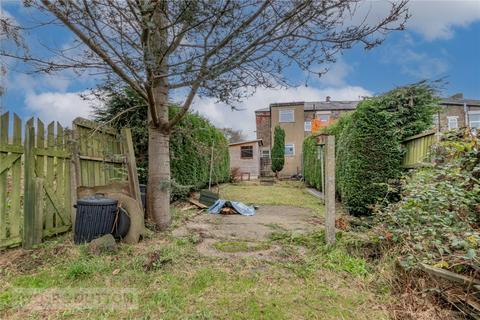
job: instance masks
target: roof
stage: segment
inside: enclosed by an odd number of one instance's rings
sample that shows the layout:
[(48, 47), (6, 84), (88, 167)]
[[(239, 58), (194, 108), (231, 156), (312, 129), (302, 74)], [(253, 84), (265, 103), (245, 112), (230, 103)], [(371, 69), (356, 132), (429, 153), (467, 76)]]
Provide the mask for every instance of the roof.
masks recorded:
[(445, 105), (459, 105), (463, 106), (465, 104), (469, 106), (479, 106), (480, 108), (480, 100), (468, 99), (456, 99), (451, 97), (449, 98), (445, 98), (441, 99), (440, 104)]
[(249, 144), (257, 142), (261, 145), (263, 145), (263, 143), (262, 139), (256, 139), (252, 140), (248, 140), (242, 141), (231, 143), (228, 145), (231, 146), (246, 144)]
[[(270, 107), (255, 110), (256, 113), (266, 112), (270, 112), (270, 108), (275, 107), (293, 106), (301, 104), (304, 104), (304, 111), (311, 111), (334, 110), (353, 110), (356, 108), (360, 101), (332, 101), (328, 102), (324, 101), (320, 101), (318, 102), (299, 102), (277, 103), (270, 104)], [(465, 104), (471, 106), (480, 107), (480, 100), (450, 97), (441, 99), (440, 104), (445, 106), (450, 105), (458, 105), (462, 106)]]
[(317, 102), (298, 102), (276, 103), (270, 104), (270, 107), (255, 110), (256, 113), (265, 112), (269, 112), (271, 107), (282, 107), (299, 105), (304, 104), (304, 111), (311, 111), (334, 110), (354, 110), (360, 101), (332, 101), (328, 102), (324, 101), (319, 101)]

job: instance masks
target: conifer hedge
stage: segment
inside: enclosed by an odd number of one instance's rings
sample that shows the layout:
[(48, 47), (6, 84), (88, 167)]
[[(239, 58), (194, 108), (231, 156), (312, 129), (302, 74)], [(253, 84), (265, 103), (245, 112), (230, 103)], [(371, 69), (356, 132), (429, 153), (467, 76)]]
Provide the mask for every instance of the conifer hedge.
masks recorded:
[(361, 102), (337, 134), (337, 175), (338, 187), (342, 202), (351, 214), (367, 214), (371, 212), (372, 205), (379, 201), (390, 200), (389, 185), (394, 179), (398, 179), (403, 172), (401, 164), (404, 153), (402, 149), (401, 142), (406, 138), (431, 128), (434, 114), (438, 111), (438, 101), (435, 95), (435, 89), (429, 84), (425, 82), (419, 83), (398, 88), (379, 96)]
[[(389, 183), (399, 178), (403, 171), (401, 165), (403, 154), (401, 141), (408, 137), (419, 133), (431, 127), (433, 116), (438, 110), (438, 101), (435, 97), (435, 90), (433, 86), (425, 82), (419, 83), (398, 88), (379, 96), (362, 101), (353, 112), (340, 118), (336, 123), (326, 128), (323, 133), (336, 135), (336, 182), (337, 192), (343, 204), (351, 214), (360, 215), (370, 213), (372, 205), (381, 200), (390, 200)], [(307, 174), (314, 179), (319, 178), (311, 173), (310, 163), (306, 160), (310, 157), (306, 156), (304, 160), (304, 170), (307, 182), (315, 186), (314, 182), (307, 181)], [(305, 142), (309, 148), (308, 137)]]
[(323, 191), (321, 182), (322, 178), (321, 165), (318, 153), (318, 149), (317, 144), (315, 137), (310, 136), (304, 139), (303, 146), (303, 174), (305, 181), (308, 185), (313, 187), (318, 190)]
[[(170, 138), (170, 159), (172, 182), (172, 199), (179, 198), (191, 191), (202, 188), (208, 185), (212, 142), (214, 146), (214, 164), (212, 178), (213, 183), (219, 183), (228, 181), (230, 173), (229, 166), (229, 156), (228, 143), (224, 135), (207, 120), (196, 114), (188, 113), (172, 132)], [(127, 89), (122, 92), (111, 95), (104, 106), (95, 110), (96, 121), (108, 121), (121, 112), (133, 108), (133, 110), (124, 113), (110, 125), (118, 128), (127, 127), (132, 128), (132, 132), (140, 183), (146, 183), (148, 166), (148, 128), (146, 120), (147, 108), (142, 100), (131, 89)], [(170, 109), (170, 117), (179, 111), (173, 105)]]
[(285, 161), (285, 132), (280, 126), (276, 126), (274, 130), (274, 141), (271, 153), (271, 160), (272, 158), (271, 166), (273, 173), (274, 171), (278, 177), (278, 173), (283, 169)]

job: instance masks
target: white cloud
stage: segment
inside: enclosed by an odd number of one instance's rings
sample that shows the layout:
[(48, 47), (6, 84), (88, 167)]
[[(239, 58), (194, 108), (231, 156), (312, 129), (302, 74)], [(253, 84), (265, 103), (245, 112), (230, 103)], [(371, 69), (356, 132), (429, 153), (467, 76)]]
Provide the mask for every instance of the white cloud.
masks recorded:
[(446, 76), (449, 69), (447, 52), (425, 52), (417, 50), (415, 43), (410, 35), (404, 34), (402, 39), (393, 44), (382, 47), (382, 63), (391, 64), (395, 64), (399, 66), (399, 71), (404, 74), (415, 78), (419, 80), (429, 79), (434, 80)]
[(218, 127), (229, 127), (238, 130), (242, 130), (245, 135), (249, 138), (255, 138), (255, 119), (254, 110), (267, 107), (272, 103), (281, 102), (304, 101), (324, 101), (326, 96), (330, 96), (332, 100), (357, 100), (364, 96), (372, 96), (371, 92), (361, 87), (353, 86), (345, 86), (340, 88), (332, 87), (321, 89), (310, 87), (294, 87), (286, 89), (259, 89), (249, 98), (236, 106), (243, 111), (234, 111), (228, 106), (222, 103), (215, 103), (215, 100), (210, 98), (199, 98), (194, 102), (193, 110), (197, 111), (202, 115), (211, 120), (214, 125)]
[(325, 68), (329, 71), (322, 75), (318, 80), (319, 83), (326, 86), (330, 86), (337, 87), (346, 85), (346, 79), (348, 75), (353, 69), (351, 65), (346, 63), (343, 59), (340, 58), (334, 63)]
[(412, 17), (407, 24), (407, 29), (409, 28), (423, 35), (427, 40), (444, 39), (449, 39), (453, 37), (455, 28), (468, 26), (472, 23), (480, 20), (480, 1), (476, 0), (411, 0), (409, 6)]
[[(480, 20), (480, 0), (410, 0), (407, 5), (411, 16), (406, 25), (407, 30), (411, 30), (419, 34), (425, 39), (429, 41), (440, 39), (449, 39), (453, 37), (456, 28), (464, 28), (475, 22)], [(367, 21), (372, 24), (378, 22), (388, 14), (391, 7), (389, 0), (377, 0), (373, 1), (363, 1), (357, 8), (356, 15), (352, 20), (357, 23), (366, 15), (368, 15)]]
[(34, 117), (38, 117), (45, 122), (57, 121), (66, 126), (71, 127), (71, 121), (77, 117), (83, 117), (88, 118), (91, 114), (92, 110), (92, 106), (96, 101), (86, 100), (80, 96), (83, 95), (88, 95), (90, 91), (86, 91), (82, 92), (69, 92), (65, 93), (55, 92), (46, 92), (38, 94), (32, 93), (27, 93), (25, 100), (26, 108), (33, 113)]

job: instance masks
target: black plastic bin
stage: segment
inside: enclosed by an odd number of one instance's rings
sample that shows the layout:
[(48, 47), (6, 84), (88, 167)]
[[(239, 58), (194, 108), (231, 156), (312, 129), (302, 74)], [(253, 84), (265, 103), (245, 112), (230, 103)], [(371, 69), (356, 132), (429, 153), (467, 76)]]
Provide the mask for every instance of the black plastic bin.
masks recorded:
[(79, 199), (76, 206), (77, 210), (75, 222), (75, 227), (74, 242), (77, 244), (89, 242), (103, 235), (112, 233), (115, 220), (117, 213), (117, 207), (118, 201), (101, 196), (94, 196), (96, 197), (91, 197)]

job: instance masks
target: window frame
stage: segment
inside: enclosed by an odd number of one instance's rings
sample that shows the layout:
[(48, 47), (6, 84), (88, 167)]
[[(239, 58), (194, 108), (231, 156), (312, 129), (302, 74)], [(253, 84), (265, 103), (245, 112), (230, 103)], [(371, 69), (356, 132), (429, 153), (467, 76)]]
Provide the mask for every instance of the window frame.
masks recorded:
[[(280, 109), (279, 112), (279, 123), (294, 123), (295, 121), (295, 114), (294, 109)], [(285, 115), (287, 113), (291, 114), (291, 120), (289, 121), (282, 121), (282, 114)]]
[[(293, 143), (286, 143), (284, 147), (284, 155), (288, 157), (296, 156), (295, 155), (295, 144)], [(287, 148), (287, 146), (291, 146), (291, 148), (293, 152), (291, 154), (287, 154), (286, 150)]]
[[(459, 128), (458, 119), (460, 117), (456, 116), (447, 116), (447, 129), (450, 130), (455, 130)], [(451, 127), (450, 122), (452, 120), (454, 120), (456, 125), (455, 127)]]
[[(268, 149), (264, 149), (262, 150), (261, 151), (261, 156), (262, 158), (266, 158), (270, 159), (271, 155), (271, 151)], [(267, 153), (267, 156), (265, 156), (265, 153)]]
[[(240, 149), (240, 159), (253, 159), (253, 146), (241, 146)], [(243, 150), (241, 150), (245, 148), (249, 148), (251, 153), (251, 156), (244, 156), (243, 154)]]
[[(469, 111), (468, 114), (468, 122), (469, 128), (473, 129), (480, 130), (480, 119), (478, 120), (473, 121), (471, 120), (471, 116), (474, 115), (480, 117), (480, 111)], [(472, 122), (478, 123), (478, 125), (477, 127), (473, 127), (472, 124)]]
[[(307, 132), (311, 132), (312, 130), (312, 121), (308, 120), (309, 121), (304, 121), (304, 131)], [(307, 123), (308, 125), (308, 130), (307, 127)]]

